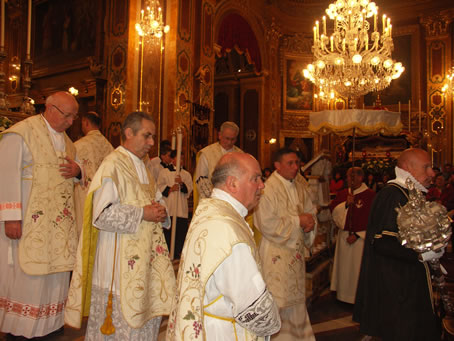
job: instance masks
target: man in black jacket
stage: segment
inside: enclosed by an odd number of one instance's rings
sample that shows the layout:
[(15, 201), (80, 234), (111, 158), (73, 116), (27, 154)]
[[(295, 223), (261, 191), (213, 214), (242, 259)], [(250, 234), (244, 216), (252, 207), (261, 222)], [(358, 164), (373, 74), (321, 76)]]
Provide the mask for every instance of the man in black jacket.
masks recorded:
[(431, 251), (420, 255), (414, 251), (403, 246), (397, 238), (398, 232), (396, 207), (405, 205), (408, 200), (407, 178), (410, 178), (418, 190), (426, 192), (434, 175), (431, 165), (431, 161), (427, 153), (420, 149), (408, 149), (403, 152), (399, 158), (396, 168), (396, 179), (390, 181), (377, 195), (373, 203), (369, 219), (354, 312), (353, 319), (360, 323), (360, 331), (365, 334), (380, 337), (384, 341), (411, 341), (422, 340), (431, 341), (440, 340), (439, 328), (433, 308), (431, 279), (427, 261), (433, 259), (441, 257), (444, 252), (436, 253)]

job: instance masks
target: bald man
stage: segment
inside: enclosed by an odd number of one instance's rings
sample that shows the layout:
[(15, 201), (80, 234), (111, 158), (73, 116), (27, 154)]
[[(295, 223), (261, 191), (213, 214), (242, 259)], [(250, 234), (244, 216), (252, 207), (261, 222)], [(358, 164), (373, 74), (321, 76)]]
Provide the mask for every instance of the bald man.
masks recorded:
[(201, 200), (194, 215), (185, 241), (178, 273), (177, 290), (169, 320), (166, 340), (170, 341), (195, 340), (219, 341), (242, 340), (260, 340), (280, 330), (280, 319), (278, 309), (266, 285), (261, 272), (260, 260), (252, 232), (244, 217), (257, 205), (264, 187), (261, 177), (261, 170), (257, 161), (249, 154), (235, 152), (224, 155), (215, 167), (212, 177), (213, 189), (211, 197)]
[(424, 341), (441, 340), (432, 304), (430, 272), (427, 265), (427, 261), (441, 257), (443, 253), (428, 252), (420, 255), (414, 251), (401, 245), (398, 239), (397, 213), (395, 208), (406, 205), (408, 198), (408, 191), (406, 180), (411, 179), (417, 189), (423, 192), (427, 191), (434, 173), (431, 167), (431, 161), (427, 153), (420, 149), (408, 149), (403, 152), (399, 158), (395, 169), (396, 179), (390, 181), (376, 196), (372, 206), (368, 224), (353, 319), (360, 323), (360, 331), (370, 336), (380, 337), (384, 341), (399, 340), (414, 341), (412, 340)]
[(79, 106), (74, 97), (66, 92), (57, 92), (47, 98), (44, 114), (30, 117), (16, 124), (1, 134), (0, 145), (0, 212), (0, 331), (18, 336), (22, 335), (28, 338), (44, 336), (63, 327), (63, 312), (68, 292), (70, 272), (74, 265), (78, 238), (75, 219), (74, 204), (74, 184), (81, 175), (81, 169), (75, 161), (76, 151), (71, 141), (65, 133), (77, 117)]

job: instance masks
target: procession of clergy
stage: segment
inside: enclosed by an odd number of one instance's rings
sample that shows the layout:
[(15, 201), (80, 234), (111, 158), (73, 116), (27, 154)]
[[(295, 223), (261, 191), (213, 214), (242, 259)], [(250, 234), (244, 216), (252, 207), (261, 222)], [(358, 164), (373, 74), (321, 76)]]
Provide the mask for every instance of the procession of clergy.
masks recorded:
[[(317, 208), (312, 202), (307, 183), (300, 173), (300, 158), (296, 152), (287, 148), (281, 148), (273, 159), (275, 170), (264, 184), (260, 166), (256, 159), (234, 146), (240, 129), (234, 122), (226, 122), (220, 127), (219, 141), (199, 151), (194, 179), (194, 213), (188, 230), (188, 198), (193, 190), (193, 181), (187, 170), (176, 168), (176, 154), (166, 142), (160, 145), (160, 157), (149, 160), (148, 154), (154, 143), (156, 128), (154, 121), (147, 113), (136, 111), (127, 116), (121, 129), (122, 145), (114, 150), (100, 132), (100, 116), (94, 112), (85, 113), (82, 118), (84, 137), (73, 144), (65, 132), (78, 116), (78, 103), (70, 93), (57, 92), (47, 98), (45, 112), (22, 121), (1, 133), (0, 148), (1, 165), (0, 226), (0, 329), (10, 339), (33, 338), (61, 332), (64, 324), (80, 329), (84, 317), (89, 316), (85, 340), (157, 340), (162, 317), (169, 315), (166, 340), (315, 340), (306, 307), (304, 249), (311, 247), (317, 232)], [(348, 175), (349, 188), (340, 193), (331, 204), (333, 219), (341, 230), (338, 237), (331, 288), (336, 291), (339, 300), (354, 304), (363, 251), (373, 253), (366, 241), (383, 232), (376, 244), (387, 243), (396, 248), (397, 239), (379, 229), (397, 229), (392, 210), (379, 209), (391, 222), (377, 228), (370, 237), (366, 229), (374, 195), (364, 183), (361, 169), (350, 168)], [(382, 283), (365, 284), (371, 281), (365, 270), (361, 270), (355, 316), (364, 334), (379, 336), (386, 340), (414, 340), (397, 337), (392, 323), (403, 323), (391, 312), (395, 321), (387, 318), (387, 333), (369, 321), (372, 315), (378, 323), (392, 308), (367, 300)], [(426, 322), (432, 318), (426, 278), (419, 276), (427, 260), (440, 257), (429, 255), (422, 261), (406, 250), (407, 273), (415, 274), (412, 292), (424, 301), (423, 306), (413, 305), (425, 320), (427, 341), (437, 332)], [(423, 150), (408, 150), (398, 162), (396, 186), (405, 188), (405, 179), (410, 177), (419, 183), (422, 191), (432, 169), (418, 165), (427, 161)], [(180, 261), (176, 279), (169, 253), (171, 220), (176, 217), (175, 254)], [(380, 266), (383, 255), (378, 253), (368, 260), (369, 267)], [(261, 241), (256, 245), (252, 224), (260, 231)], [(400, 193), (385, 193), (387, 202)], [(415, 319), (411, 319), (402, 325), (414, 328)], [(396, 262), (392, 271), (403, 271)], [(397, 286), (408, 279), (396, 279)]]

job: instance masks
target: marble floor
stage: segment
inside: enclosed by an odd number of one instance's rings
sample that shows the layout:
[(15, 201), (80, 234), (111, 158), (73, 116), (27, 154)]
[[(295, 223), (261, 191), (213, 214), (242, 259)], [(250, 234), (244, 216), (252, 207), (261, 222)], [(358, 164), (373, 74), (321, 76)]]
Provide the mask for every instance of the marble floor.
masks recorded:
[[(316, 300), (313, 303), (309, 310), (309, 312), (313, 328), (317, 341), (359, 341), (364, 337), (359, 332), (358, 325), (352, 321), (351, 317), (353, 309), (352, 305), (340, 302), (335, 299), (335, 295), (327, 290)], [(86, 320), (81, 330), (76, 330), (65, 326), (63, 333), (58, 335), (39, 338), (40, 341), (83, 341), (86, 327)], [(165, 341), (165, 331), (167, 324), (167, 320), (164, 320), (161, 327), (161, 331), (158, 341)], [(5, 335), (0, 333), (0, 341), (7, 340)]]

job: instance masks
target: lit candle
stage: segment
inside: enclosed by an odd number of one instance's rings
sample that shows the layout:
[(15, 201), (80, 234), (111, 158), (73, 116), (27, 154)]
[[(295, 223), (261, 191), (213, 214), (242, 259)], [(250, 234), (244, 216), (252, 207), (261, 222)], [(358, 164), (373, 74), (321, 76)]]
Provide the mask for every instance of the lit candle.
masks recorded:
[(326, 18), (327, 17), (323, 16), (323, 34), (326, 35)]
[(31, 31), (32, 9), (32, 0), (29, 0), (28, 3), (28, 21), (27, 40), (27, 58), (30, 59), (31, 43)]
[(386, 25), (386, 15), (385, 13), (382, 17), (382, 24), (383, 30), (383, 34), (385, 33)]
[(366, 34), (365, 39), (365, 50), (368, 50), (368, 44), (369, 42), (368, 41), (369, 37), (368, 39), (368, 34)]
[(316, 32), (316, 28), (314, 25), (313, 29), (314, 35), (314, 43), (315, 43), (317, 39)]
[(4, 43), (5, 39), (5, 0), (1, 0), (1, 31), (0, 46), (2, 49), (2, 51), (5, 45)]
[(419, 132), (421, 132), (421, 100), (420, 98), (418, 107), (419, 111)]
[(392, 37), (392, 25), (389, 25), (389, 36)]
[(316, 36), (318, 40), (319, 37), (319, 21), (316, 21)]
[(390, 25), (390, 18), (387, 18), (387, 29)]
[(374, 15), (374, 32), (378, 31), (377, 30), (377, 12), (375, 12)]
[(409, 100), (408, 107), (408, 129), (410, 133), (411, 130), (411, 100)]
[(334, 39), (332, 35), (330, 38), (331, 52), (335, 51), (334, 50), (334, 46), (333, 39)]
[(398, 112), (401, 113), (401, 103), (399, 100), (398, 105)]

